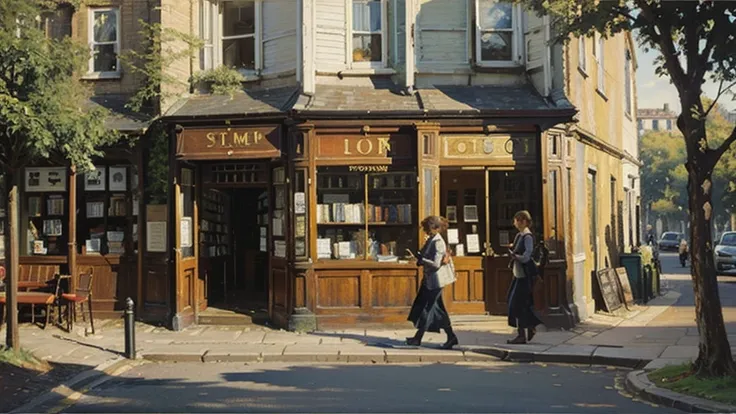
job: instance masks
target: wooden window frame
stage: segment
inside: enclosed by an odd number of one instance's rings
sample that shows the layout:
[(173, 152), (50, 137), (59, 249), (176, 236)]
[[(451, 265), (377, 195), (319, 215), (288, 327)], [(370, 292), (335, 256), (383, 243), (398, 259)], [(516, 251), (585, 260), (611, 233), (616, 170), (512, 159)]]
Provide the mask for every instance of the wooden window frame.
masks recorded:
[[(479, 4), (481, 0), (474, 0), (475, 22), (475, 62), (477, 66), (490, 68), (499, 67), (516, 67), (522, 65), (521, 55), (522, 45), (521, 43), (524, 36), (522, 29), (523, 25), (521, 21), (522, 11), (521, 6), (511, 1), (501, 0), (500, 2), (512, 3), (512, 29), (484, 29), (480, 27), (479, 10)], [(481, 57), (481, 37), (484, 32), (511, 32), (512, 36), (512, 55), (510, 60), (506, 61), (484, 61)]]
[[(84, 78), (101, 79), (118, 78), (122, 75), (120, 63), (121, 39), (121, 12), (120, 7), (88, 7), (88, 14), (87, 18), (88, 30), (88, 42), (90, 54), (87, 72)], [(115, 12), (116, 24), (116, 40), (113, 42), (96, 42), (94, 38), (94, 21), (96, 13), (107, 12), (111, 12)], [(94, 47), (98, 45), (110, 45), (114, 45), (114, 50), (116, 54), (116, 71), (94, 71), (95, 58)]]
[[(383, 69), (388, 67), (388, 12), (387, 0), (345, 0), (346, 20), (346, 61), (350, 69)], [(375, 1), (379, 1), (381, 5), (381, 28), (380, 32), (381, 38), (381, 61), (357, 62), (353, 61), (353, 33), (364, 34), (378, 34), (378, 32), (365, 32), (361, 31), (357, 32), (353, 29), (353, 5), (355, 2), (368, 3)]]
[[(223, 65), (223, 42), (227, 40), (250, 38), (254, 38), (254, 69), (236, 69), (247, 78), (260, 75), (263, 68), (263, 10), (262, 6), (263, 0), (244, 0), (254, 4), (254, 30), (253, 34), (229, 36), (224, 36), (222, 32), (223, 28), (223, 13), (224, 3), (233, 2), (237, 0), (201, 0), (200, 7), (199, 36), (205, 43), (200, 53), (200, 68), (204, 70), (213, 69)], [(212, 39), (202, 38), (208, 31)], [(208, 9), (209, 20), (202, 13)], [(212, 49), (209, 57), (207, 49)]]

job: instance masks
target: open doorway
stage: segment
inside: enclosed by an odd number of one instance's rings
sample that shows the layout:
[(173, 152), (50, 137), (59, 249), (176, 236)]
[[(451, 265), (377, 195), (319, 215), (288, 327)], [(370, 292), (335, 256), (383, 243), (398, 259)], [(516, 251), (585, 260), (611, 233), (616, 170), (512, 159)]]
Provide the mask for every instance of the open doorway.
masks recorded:
[(269, 214), (269, 192), (267, 187), (251, 188), (220, 188), (205, 188), (202, 197), (202, 221), (200, 274), (204, 273), (207, 306), (199, 315), (199, 324), (232, 324), (263, 323), (268, 320), (269, 258), (267, 251), (269, 232), (268, 220)]

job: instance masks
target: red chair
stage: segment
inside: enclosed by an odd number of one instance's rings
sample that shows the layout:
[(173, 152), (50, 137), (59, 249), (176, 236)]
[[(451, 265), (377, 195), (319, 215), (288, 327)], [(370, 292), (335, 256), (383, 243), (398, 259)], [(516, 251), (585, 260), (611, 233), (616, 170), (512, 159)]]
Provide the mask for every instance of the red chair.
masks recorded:
[(84, 305), (86, 302), (88, 310), (92, 335), (95, 333), (94, 324), (92, 304), (92, 292), (93, 276), (91, 272), (80, 274), (79, 283), (76, 289), (75, 293), (62, 294), (61, 297), (60, 305), (65, 305), (67, 308), (67, 330), (71, 332), (73, 325), (73, 320), (76, 319), (76, 311), (77, 305), (79, 303), (83, 321), (86, 322), (84, 310)]

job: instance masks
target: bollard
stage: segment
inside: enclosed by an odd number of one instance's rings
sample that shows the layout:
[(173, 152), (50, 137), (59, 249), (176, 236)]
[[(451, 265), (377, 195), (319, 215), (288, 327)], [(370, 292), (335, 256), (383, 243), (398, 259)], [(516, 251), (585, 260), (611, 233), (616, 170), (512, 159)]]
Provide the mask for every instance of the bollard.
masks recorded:
[(135, 336), (135, 327), (134, 306), (134, 302), (129, 296), (126, 300), (126, 305), (124, 313), (125, 344), (125, 357), (129, 359), (136, 359)]

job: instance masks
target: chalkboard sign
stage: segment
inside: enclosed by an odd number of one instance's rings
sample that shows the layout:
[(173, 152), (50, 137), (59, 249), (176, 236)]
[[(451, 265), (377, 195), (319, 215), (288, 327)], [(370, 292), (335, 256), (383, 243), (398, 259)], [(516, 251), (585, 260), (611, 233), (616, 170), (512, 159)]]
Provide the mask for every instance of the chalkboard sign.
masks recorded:
[(616, 273), (618, 277), (620, 284), (623, 296), (624, 304), (626, 305), (627, 309), (633, 304), (634, 300), (632, 289), (629, 280), (626, 268), (621, 267), (616, 269)]
[(614, 269), (605, 269), (597, 272), (597, 279), (602, 298), (606, 309), (605, 310), (609, 312), (615, 311), (622, 306), (622, 302), (620, 298), (620, 291), (616, 273)]

